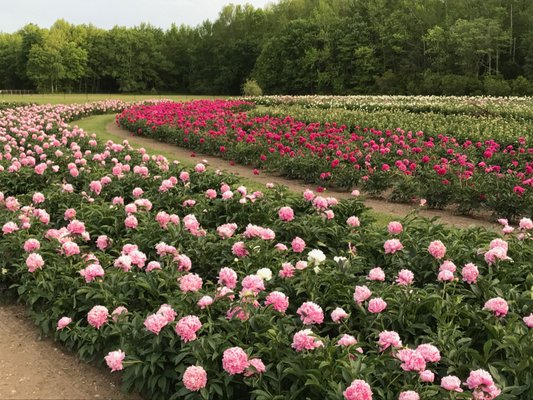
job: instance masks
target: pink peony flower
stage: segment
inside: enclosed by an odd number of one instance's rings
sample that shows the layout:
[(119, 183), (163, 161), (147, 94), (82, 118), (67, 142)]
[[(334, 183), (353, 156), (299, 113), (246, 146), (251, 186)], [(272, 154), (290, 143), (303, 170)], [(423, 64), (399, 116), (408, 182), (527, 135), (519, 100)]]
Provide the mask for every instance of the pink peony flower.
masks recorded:
[(336, 308), (336, 309), (332, 311), (331, 316), (332, 321), (336, 323), (340, 323), (341, 321), (342, 320), (350, 316), (345, 311), (345, 310), (339, 307)]
[(393, 331), (383, 331), (379, 334), (379, 338), (378, 343), (380, 347), (380, 351), (384, 351), (386, 349), (391, 346), (394, 347), (402, 347), (402, 342), (397, 332)]
[(419, 373), (420, 378), (422, 382), (430, 383), (434, 382), (434, 380), (435, 376), (433, 372), (429, 370), (424, 370)]
[(441, 259), (445, 256), (446, 252), (446, 248), (444, 244), (439, 240), (435, 240), (437, 241), (432, 241), (428, 247), (428, 251), (433, 257), (437, 259)]
[(402, 361), (401, 368), (405, 371), (416, 371), (420, 372), (426, 369), (426, 362), (422, 354), (416, 350), (408, 349), (402, 349), (398, 351), (396, 357)]
[(354, 301), (360, 304), (367, 300), (372, 294), (372, 293), (369, 288), (365, 285), (363, 286), (356, 286), (355, 289), (354, 296), (353, 294)]
[(175, 320), (177, 314), (171, 306), (167, 304), (162, 304), (156, 313), (164, 316), (167, 323), (167, 324)]
[(283, 278), (290, 278), (294, 276), (295, 267), (290, 263), (284, 263), (282, 264), (282, 268), (279, 272), (279, 276)]
[(232, 253), (236, 256), (240, 258), (248, 256), (249, 254), (248, 250), (246, 248), (246, 244), (245, 246), (244, 242), (240, 241), (241, 242), (236, 242), (232, 247)]
[(136, 229), (138, 225), (138, 221), (136, 217), (134, 215), (130, 215), (125, 219), (124, 223), (126, 228), (131, 229)]
[(59, 319), (57, 323), (57, 327), (56, 330), (61, 330), (68, 326), (72, 321), (72, 319), (68, 317), (63, 317)]
[(404, 248), (400, 241), (397, 239), (390, 239), (385, 242), (384, 245), (385, 254), (393, 254), (398, 251), (402, 250)]
[(207, 372), (200, 366), (189, 366), (185, 371), (182, 380), (184, 385), (188, 390), (193, 391), (198, 391), (206, 387), (207, 381)]
[(434, 346), (430, 344), (422, 344), (417, 347), (416, 351), (420, 353), (423, 357), (426, 362), (439, 362), (441, 358), (440, 352), (437, 347)]
[(80, 250), (78, 245), (74, 242), (70, 241), (66, 241), (68, 242), (63, 243), (62, 248), (63, 253), (67, 256), (70, 256), (80, 254)]
[(406, 269), (402, 269), (399, 273), (396, 280), (397, 284), (403, 286), (407, 286), (412, 284), (414, 279), (414, 275), (412, 271)]
[(401, 223), (397, 221), (393, 221), (389, 223), (387, 227), (389, 233), (395, 235), (401, 233), (403, 229), (403, 227)]
[(524, 316), (523, 319), (524, 322), (528, 328), (533, 328), (533, 313), (532, 313), (528, 316)]
[(497, 297), (495, 298), (490, 299), (484, 304), (484, 309), (490, 310), (494, 313), (496, 317), (505, 317), (508, 312), (508, 305), (506, 301), (502, 298), (501, 297)]
[(455, 278), (454, 273), (448, 270), (441, 270), (438, 275), (437, 280), (443, 282), (452, 282)]
[(105, 273), (104, 269), (97, 263), (92, 263), (85, 268), (79, 271), (80, 275), (84, 278), (86, 283), (88, 283), (92, 281), (98, 277), (102, 277), (106, 274)]
[(105, 360), (108, 366), (111, 370), (111, 372), (123, 370), (123, 365), (122, 363), (125, 357), (125, 353), (120, 350), (116, 351), (113, 351), (108, 353), (108, 355), (104, 357)]
[(160, 263), (155, 261), (150, 261), (152, 262), (149, 262), (146, 268), (146, 272), (150, 272), (157, 269), (161, 269), (161, 267)]
[(310, 301), (304, 303), (298, 308), (297, 313), (300, 317), (302, 321), (305, 325), (315, 324), (319, 324), (323, 323), (324, 318), (324, 314), (322, 308), (318, 305)]
[(117, 321), (121, 315), (125, 314), (129, 313), (128, 312), (127, 308), (123, 306), (119, 306), (112, 311), (111, 315), (114, 322), (118, 322)]
[(278, 212), (279, 217), (282, 221), (289, 222), (293, 220), (294, 220), (294, 212), (292, 208), (290, 207), (282, 207)]
[(414, 391), (405, 391), (400, 393), (398, 400), (420, 400), (420, 397), (418, 393)]
[(266, 297), (265, 306), (272, 305), (273, 309), (277, 311), (283, 313), (285, 313), (289, 305), (289, 300), (287, 296), (281, 292), (277, 291), (273, 291), (275, 292), (272, 292)]
[(167, 319), (163, 314), (155, 313), (157, 314), (152, 314), (148, 316), (144, 322), (144, 326), (151, 332), (157, 335), (158, 335), (163, 327), (167, 325)]
[(464, 281), (470, 284), (475, 284), (479, 275), (479, 272), (477, 266), (472, 263), (468, 263), (463, 267), (461, 272), (463, 280)]
[(213, 302), (214, 301), (212, 297), (205, 295), (207, 296), (203, 296), (197, 303), (198, 306), (202, 309), (204, 309), (211, 305)]
[(223, 267), (219, 272), (218, 278), (218, 283), (223, 286), (227, 287), (231, 289), (235, 288), (237, 284), (237, 276), (236, 272), (232, 269), (228, 267)]
[(96, 241), (96, 245), (98, 249), (103, 251), (104, 250), (109, 247), (110, 243), (110, 242), (109, 238), (105, 235), (99, 235)]
[(244, 291), (252, 292), (255, 296), (256, 295), (261, 291), (265, 290), (264, 282), (262, 278), (257, 275), (247, 275), (242, 281), (242, 287)]
[(238, 347), (227, 348), (223, 353), (223, 359), (222, 361), (223, 369), (231, 375), (239, 374), (244, 372), (249, 365), (248, 356), (242, 348)]
[(2, 231), (4, 235), (10, 234), (14, 232), (19, 230), (19, 228), (17, 224), (13, 222), (10, 221), (10, 222), (5, 223), (2, 228)]
[(385, 279), (385, 274), (383, 270), (381, 268), (377, 267), (372, 269), (371, 269), (368, 274), (367, 279), (371, 281), (384, 281)]
[(250, 359), (249, 361), (249, 365), (245, 372), (244, 371), (244, 376), (248, 377), (252, 376), (256, 374), (260, 374), (266, 371), (266, 367), (261, 359)]
[(316, 338), (312, 335), (312, 331), (310, 329), (306, 329), (295, 333), (291, 347), (295, 349), (298, 353), (304, 350), (312, 350), (319, 347), (323, 347), (324, 345), (322, 341)]
[(450, 391), (463, 392), (463, 389), (461, 389), (461, 382), (459, 378), (455, 376), (451, 375), (444, 377), (441, 380), (441, 384), (440, 386), (446, 390)]
[(218, 227), (217, 228), (217, 232), (222, 239), (226, 239), (232, 237), (237, 229), (237, 224), (233, 223), (229, 224), (225, 224)]
[(479, 370), (471, 371), (469, 376), (465, 382), (469, 389), (473, 390), (474, 399), (479, 399), (488, 400), (496, 398), (501, 393), (501, 389), (497, 388), (490, 373), (482, 369), (477, 369)]
[(72, 234), (77, 234), (82, 235), (85, 231), (85, 226), (83, 222), (76, 220), (72, 220), (68, 225), (67, 227), (68, 231)]
[(196, 337), (196, 333), (202, 326), (200, 319), (196, 316), (190, 315), (180, 319), (177, 324), (175, 328), (176, 332), (185, 343), (196, 340), (197, 336)]
[(44, 202), (45, 201), (45, 197), (42, 193), (38, 192), (37, 192), (33, 194), (32, 198), (32, 202), (35, 204), (39, 204)]
[(188, 271), (192, 268), (192, 263), (189, 257), (184, 254), (179, 254), (174, 257), (174, 261), (178, 263), (178, 270), (181, 271)]
[(355, 379), (351, 384), (343, 393), (345, 400), (372, 400), (372, 391), (369, 385), (363, 380)]
[(457, 269), (456, 265), (451, 261), (450, 260), (446, 260), (440, 265), (439, 270), (440, 271), (446, 270), (449, 271), (453, 273), (455, 273)]
[(97, 305), (92, 308), (89, 312), (87, 318), (89, 324), (99, 330), (101, 326), (106, 323), (109, 315), (108, 309), (106, 307)]
[(291, 243), (292, 250), (296, 253), (299, 253), (303, 252), (306, 246), (306, 244), (304, 240), (299, 237), (295, 237)]
[(368, 311), (372, 313), (379, 313), (385, 310), (387, 306), (387, 303), (381, 298), (374, 298), (369, 301), (368, 307)]
[(37, 269), (41, 269), (44, 265), (44, 261), (41, 255), (37, 253), (30, 253), (26, 259), (26, 264), (28, 268), (28, 271), (32, 273), (36, 271)]
[(520, 230), (521, 229), (525, 230), (529, 230), (533, 229), (533, 221), (529, 218), (522, 218), (519, 223)]
[(359, 227), (360, 225), (360, 221), (358, 217), (354, 216), (350, 216), (347, 220), (346, 222), (349, 226), (354, 227)]
[(36, 251), (40, 249), (40, 242), (36, 239), (31, 238), (27, 240), (26, 241), (23, 247), (26, 252), (30, 253)]
[(180, 290), (184, 292), (195, 292), (199, 291), (202, 287), (203, 282), (199, 275), (194, 273), (190, 273), (180, 278), (178, 278), (178, 282), (180, 283)]

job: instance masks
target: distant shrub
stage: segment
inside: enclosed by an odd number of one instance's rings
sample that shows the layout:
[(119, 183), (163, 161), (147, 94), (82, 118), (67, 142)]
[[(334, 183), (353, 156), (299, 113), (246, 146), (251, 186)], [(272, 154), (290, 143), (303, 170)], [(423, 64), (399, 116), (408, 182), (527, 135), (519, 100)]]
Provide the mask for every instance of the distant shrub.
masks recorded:
[(512, 94), (518, 96), (528, 96), (533, 95), (533, 83), (526, 78), (522, 76), (518, 76), (515, 80), (510, 81), (511, 91)]
[(511, 88), (508, 82), (503, 79), (504, 78), (498, 77), (489, 76), (485, 78), (483, 83), (485, 94), (489, 95), (498, 96), (507, 96), (511, 94)]
[(244, 96), (260, 96), (264, 93), (263, 92), (257, 81), (248, 78), (242, 86), (242, 92)]

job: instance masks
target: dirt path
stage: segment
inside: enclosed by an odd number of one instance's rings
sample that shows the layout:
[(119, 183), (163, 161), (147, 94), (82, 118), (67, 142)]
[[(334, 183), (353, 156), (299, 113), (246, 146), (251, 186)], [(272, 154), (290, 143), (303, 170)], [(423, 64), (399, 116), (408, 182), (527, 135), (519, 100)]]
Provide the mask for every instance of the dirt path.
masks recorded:
[(140, 400), (139, 396), (122, 394), (120, 390), (120, 383), (117, 375), (112, 375), (106, 370), (79, 361), (74, 353), (66, 352), (57, 344), (50, 339), (39, 340), (38, 331), (35, 326), (25, 314), (23, 306), (13, 305), (0, 305), (0, 399), (99, 399)]
[[(190, 159), (193, 153), (198, 161), (206, 159), (211, 167), (227, 171), (252, 181), (264, 184), (268, 182), (274, 182), (288, 187), (291, 191), (300, 192), (312, 187), (296, 180), (292, 180), (272, 174), (261, 172), (260, 175), (254, 175), (253, 170), (249, 167), (238, 165), (231, 165), (230, 162), (221, 158), (192, 151), (192, 150), (140, 136), (135, 135), (128, 131), (117, 126), (114, 122), (110, 122), (106, 127), (107, 131), (124, 139), (130, 139), (134, 137), (137, 143), (142, 146), (148, 146), (156, 151), (164, 151), (172, 154), (179, 160)], [(455, 215), (445, 210), (432, 210), (422, 209), (419, 214), (427, 218), (438, 217), (445, 223), (459, 227), (480, 226), (497, 228), (498, 225), (484, 219), (461, 216)], [(417, 208), (413, 205), (394, 203), (377, 199), (365, 198), (365, 204), (369, 207), (378, 212), (401, 217), (406, 215)], [(351, 193), (332, 190), (328, 189), (326, 193), (339, 199), (351, 197)]]

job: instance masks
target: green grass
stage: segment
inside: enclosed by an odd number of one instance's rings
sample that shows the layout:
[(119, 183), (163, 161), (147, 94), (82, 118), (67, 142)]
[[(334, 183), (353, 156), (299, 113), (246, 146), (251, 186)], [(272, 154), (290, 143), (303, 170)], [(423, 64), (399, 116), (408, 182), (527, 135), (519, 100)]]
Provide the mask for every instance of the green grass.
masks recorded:
[(222, 96), (204, 96), (182, 95), (145, 95), (123, 94), (32, 94), (20, 95), (0, 94), (0, 102), (20, 102), (40, 104), (62, 104), (83, 103), (111, 99), (117, 99), (125, 101), (135, 101), (151, 99), (169, 99), (179, 101), (185, 101), (204, 98), (208, 99), (217, 98), (225, 98)]

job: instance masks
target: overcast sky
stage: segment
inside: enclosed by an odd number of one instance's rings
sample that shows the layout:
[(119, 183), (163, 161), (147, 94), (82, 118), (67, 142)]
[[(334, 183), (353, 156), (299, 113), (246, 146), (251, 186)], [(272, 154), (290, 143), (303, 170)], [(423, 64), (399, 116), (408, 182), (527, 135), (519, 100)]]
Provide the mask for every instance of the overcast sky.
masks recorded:
[(42, 27), (49, 27), (58, 19), (62, 18), (73, 24), (89, 23), (102, 28), (111, 28), (116, 25), (127, 26), (134, 26), (144, 22), (163, 28), (168, 28), (173, 23), (179, 24), (183, 23), (194, 26), (206, 19), (214, 20), (223, 6), (230, 3), (237, 4), (251, 4), (256, 7), (262, 7), (277, 0), (0, 0), (0, 32), (14, 32), (28, 23), (34, 23)]

